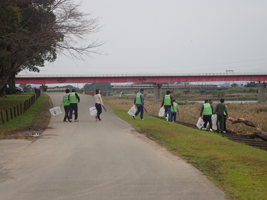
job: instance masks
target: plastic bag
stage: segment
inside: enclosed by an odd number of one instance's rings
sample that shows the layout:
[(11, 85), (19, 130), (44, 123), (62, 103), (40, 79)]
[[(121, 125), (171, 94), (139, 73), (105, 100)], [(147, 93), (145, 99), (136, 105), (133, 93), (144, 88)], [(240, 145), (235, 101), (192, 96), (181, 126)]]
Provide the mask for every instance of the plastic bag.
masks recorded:
[(164, 117), (165, 115), (165, 111), (164, 107), (161, 107), (158, 114), (159, 117)]
[(200, 129), (203, 127), (204, 123), (203, 119), (200, 117), (199, 118), (197, 122), (196, 126)]
[(96, 107), (90, 107), (89, 109), (90, 115), (95, 116), (97, 113), (97, 111)]
[(52, 116), (56, 116), (57, 115), (62, 114), (62, 112), (60, 108), (61, 107), (54, 107), (50, 109), (49, 110)]
[(217, 115), (212, 115), (212, 128), (213, 130), (217, 130)]
[(127, 113), (131, 116), (134, 116), (136, 112), (136, 108), (134, 104)]

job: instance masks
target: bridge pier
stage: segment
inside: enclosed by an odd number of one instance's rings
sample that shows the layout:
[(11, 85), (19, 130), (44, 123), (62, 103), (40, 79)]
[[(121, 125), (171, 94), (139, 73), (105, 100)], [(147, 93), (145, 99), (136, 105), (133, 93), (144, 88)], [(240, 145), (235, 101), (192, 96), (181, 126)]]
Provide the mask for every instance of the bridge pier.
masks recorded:
[(153, 88), (154, 86), (154, 98), (156, 99), (160, 99), (161, 97), (161, 88), (162, 84), (154, 83)]
[(258, 91), (258, 102), (266, 102), (266, 83), (259, 83), (258, 85), (257, 83)]

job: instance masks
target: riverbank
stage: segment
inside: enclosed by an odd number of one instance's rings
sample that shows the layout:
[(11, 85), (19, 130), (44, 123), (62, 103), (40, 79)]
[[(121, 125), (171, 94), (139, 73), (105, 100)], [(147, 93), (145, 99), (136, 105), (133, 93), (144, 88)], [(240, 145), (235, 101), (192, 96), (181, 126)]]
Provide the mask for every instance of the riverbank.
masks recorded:
[[(244, 118), (258, 125), (263, 131), (267, 131), (267, 102), (263, 103), (228, 103), (227, 99), (224, 101), (226, 102), (229, 116), (233, 118)], [(196, 124), (200, 114), (201, 107), (204, 103), (200, 103), (192, 102), (190, 98), (190, 101), (186, 101), (186, 102), (178, 100), (178, 105), (180, 113), (177, 116), (177, 120), (185, 123)], [(146, 95), (145, 102), (145, 106), (147, 110), (149, 115), (157, 116), (161, 105), (162, 99), (156, 100), (151, 95)], [(127, 96), (126, 98), (122, 97), (121, 98), (115, 97), (106, 97), (107, 100), (115, 104), (122, 109), (130, 109), (133, 104), (134, 98), (129, 99)], [(236, 131), (251, 132), (255, 129), (241, 124), (232, 124), (227, 121), (227, 128)], [(214, 110), (217, 104), (213, 102)]]

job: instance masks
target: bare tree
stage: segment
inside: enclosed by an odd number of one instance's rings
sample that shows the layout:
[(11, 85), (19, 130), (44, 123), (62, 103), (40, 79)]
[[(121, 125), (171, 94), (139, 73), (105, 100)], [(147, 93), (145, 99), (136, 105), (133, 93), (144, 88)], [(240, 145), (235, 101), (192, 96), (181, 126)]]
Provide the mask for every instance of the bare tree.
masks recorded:
[(27, 68), (31, 70), (38, 71), (38, 67), (43, 66), (45, 61), (52, 62), (55, 60), (58, 52), (67, 51), (72, 57), (81, 58), (83, 54), (97, 53), (93, 50), (103, 44), (94, 41), (88, 43), (87, 39), (94, 33), (98, 31), (98, 18), (90, 18), (90, 14), (85, 14), (79, 10), (79, 4), (75, 4), (72, 0), (19, 0), (15, 1), (9, 0), (2, 0), (0, 3), (0, 11), (5, 14), (0, 16), (0, 96), (5, 96), (5, 87), (8, 81), (17, 73), (21, 70)]

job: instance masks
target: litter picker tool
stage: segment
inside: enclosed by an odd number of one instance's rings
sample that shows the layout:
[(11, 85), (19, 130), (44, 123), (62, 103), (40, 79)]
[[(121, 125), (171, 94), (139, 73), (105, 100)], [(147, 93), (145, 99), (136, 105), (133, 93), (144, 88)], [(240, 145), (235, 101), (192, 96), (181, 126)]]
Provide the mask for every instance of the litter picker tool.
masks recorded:
[(149, 112), (145, 109), (147, 108), (144, 108), (145, 112), (147, 113)]
[(103, 107), (106, 113), (108, 111), (106, 109), (103, 105)]

